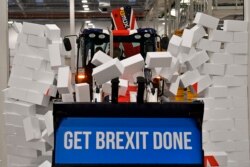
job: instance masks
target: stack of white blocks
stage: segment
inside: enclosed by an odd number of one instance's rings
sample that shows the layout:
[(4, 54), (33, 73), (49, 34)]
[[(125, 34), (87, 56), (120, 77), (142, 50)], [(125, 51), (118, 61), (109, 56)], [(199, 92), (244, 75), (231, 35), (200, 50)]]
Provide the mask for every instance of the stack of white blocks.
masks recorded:
[(57, 88), (54, 84), (58, 68), (64, 65), (63, 57), (61, 57), (60, 50), (60, 45), (62, 45), (60, 34), (60, 29), (55, 25), (42, 25), (30, 23), (23, 23), (23, 25), (18, 36), (17, 42), (15, 50), (16, 50), (11, 73), (8, 84), (9, 88), (4, 90), (5, 100), (4, 116), (5, 118), (6, 139), (7, 145), (8, 159), (7, 163), (8, 167), (36, 167), (40, 165), (43, 167), (47, 166), (51, 160), (53, 144), (53, 126), (52, 111), (45, 114), (50, 106), (50, 96), (56, 96)]
[[(182, 37), (173, 36), (170, 41), (168, 51), (172, 57), (171, 67), (177, 61), (173, 60), (175, 56), (179, 62), (178, 67), (175, 67), (175, 72), (180, 73), (174, 83), (169, 78), (173, 72), (170, 67), (159, 74), (170, 83), (169, 90), (170, 95), (176, 95), (179, 86), (188, 87), (192, 88), (192, 85), (197, 84), (197, 92), (200, 98), (205, 104), (205, 111), (203, 129), (203, 145), (205, 152), (213, 152), (214, 156), (218, 158), (222, 161), (220, 166), (235, 167), (241, 166), (250, 167), (249, 154), (249, 134), (248, 121), (247, 70), (248, 40), (247, 23), (243, 21), (226, 20), (224, 24), (224, 30), (217, 30), (219, 19), (210, 16), (202, 13), (197, 13), (194, 22), (196, 25), (190, 29), (185, 29)], [(206, 28), (208, 32), (208, 39), (203, 38), (206, 34)], [(179, 70), (186, 65), (185, 72)]]

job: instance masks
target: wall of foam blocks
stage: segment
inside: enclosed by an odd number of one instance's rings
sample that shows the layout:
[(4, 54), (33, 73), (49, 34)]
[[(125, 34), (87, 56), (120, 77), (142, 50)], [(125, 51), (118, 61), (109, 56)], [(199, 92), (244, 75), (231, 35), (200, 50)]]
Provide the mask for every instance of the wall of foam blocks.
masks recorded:
[[(217, 30), (218, 19), (201, 13), (197, 13), (194, 22), (201, 28), (207, 29), (208, 35), (208, 39), (204, 39), (204, 35), (203, 31), (197, 31), (197, 27), (188, 31), (183, 36), (193, 45), (185, 45), (184, 48), (195, 48), (195, 52), (190, 56), (188, 52), (181, 51), (179, 55), (185, 63), (190, 71), (197, 70), (201, 76), (195, 75), (191, 75), (197, 77), (185, 77), (185, 73), (181, 77), (181, 81), (190, 85), (194, 83), (198, 83), (198, 91), (200, 99), (204, 101), (205, 105), (205, 109), (203, 129), (203, 147), (206, 152), (213, 152), (216, 158), (217, 154), (224, 159), (221, 166), (234, 167), (243, 166), (248, 167), (250, 166), (249, 157), (249, 143), (248, 112), (247, 79), (247, 67), (248, 51), (247, 47), (248, 40), (247, 23), (243, 21), (226, 20), (224, 23), (224, 30)], [(202, 81), (198, 78), (205, 75), (207, 79)], [(202, 38), (193, 43), (195, 37), (201, 37)], [(206, 52), (204, 54), (197, 54), (202, 52)], [(200, 32), (200, 36), (196, 34)]]
[(55, 25), (42, 25), (24, 22), (20, 27), (14, 54), (13, 64), (9, 80), (7, 89), (3, 90), (5, 97), (4, 105), (5, 103), (4, 111), (7, 154), (7, 161), (8, 167), (19, 167), (17, 166), (35, 167), (39, 166), (43, 167), (47, 167), (51, 166), (51, 162), (53, 145), (53, 122), (51, 108), (52, 110), (52, 105), (50, 101), (50, 97), (55, 97), (57, 92), (57, 85), (55, 85), (55, 79), (57, 78), (58, 68), (64, 68), (64, 58), (60, 53), (62, 46), (62, 40), (60, 37), (60, 29)]

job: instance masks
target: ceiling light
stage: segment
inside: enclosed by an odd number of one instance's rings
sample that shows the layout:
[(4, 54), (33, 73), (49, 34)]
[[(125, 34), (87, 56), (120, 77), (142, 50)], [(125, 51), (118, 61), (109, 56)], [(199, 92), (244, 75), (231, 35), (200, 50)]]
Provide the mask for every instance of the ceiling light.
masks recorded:
[(84, 8), (84, 11), (89, 11), (91, 9), (89, 8)]
[(165, 22), (161, 23), (164, 25), (165, 25)]
[(83, 8), (89, 8), (89, 6), (87, 5), (82, 5)]
[(92, 23), (87, 24), (90, 26), (91, 26), (95, 25)]
[(7, 22), (9, 23), (7, 24), (13, 24), (15, 22), (11, 20)]
[(82, 0), (82, 3), (88, 3), (88, 1), (86, 0)]
[(89, 20), (85, 21), (85, 23), (92, 23), (90, 22), (92, 21)]
[(176, 12), (175, 9), (172, 9), (171, 11), (171, 15), (174, 16), (176, 16)]

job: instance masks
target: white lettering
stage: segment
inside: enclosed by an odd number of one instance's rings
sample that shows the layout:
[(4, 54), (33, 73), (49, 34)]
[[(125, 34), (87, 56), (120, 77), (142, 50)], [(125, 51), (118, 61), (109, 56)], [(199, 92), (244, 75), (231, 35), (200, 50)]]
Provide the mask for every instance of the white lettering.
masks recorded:
[(75, 131), (74, 134), (74, 149), (82, 149), (82, 146), (77, 144), (79, 144), (79, 142), (81, 142), (81, 138), (80, 138), (77, 136), (82, 134), (83, 133), (79, 131)]
[(191, 141), (191, 140), (188, 136), (192, 135), (192, 132), (184, 132), (184, 149), (188, 150), (192, 150), (192, 146), (187, 145), (192, 142)]
[(146, 136), (150, 133), (146, 132), (140, 132), (140, 133), (142, 136), (142, 141), (143, 149), (147, 149), (147, 143), (146, 140), (147, 142), (146, 137)]
[(115, 136), (114, 132), (106, 132), (106, 149), (115, 149)]
[(104, 132), (96, 132), (96, 149), (104, 149), (105, 147), (105, 141), (104, 140), (105, 136)]
[(124, 132), (116, 132), (116, 149), (121, 150), (119, 149), (124, 149), (124, 146), (121, 145), (122, 141), (123, 143), (123, 138), (122, 140), (121, 135), (124, 135)]
[(68, 150), (71, 149), (72, 149), (73, 145), (73, 136), (72, 132), (68, 131), (64, 133), (64, 148)]
[(162, 139), (162, 133), (160, 132), (154, 132), (153, 135), (153, 147), (156, 151), (157, 150), (162, 148), (162, 142), (163, 144)]
[(128, 149), (130, 145), (131, 149), (135, 149), (135, 147), (133, 141), (134, 133), (136, 132), (131, 132), (130, 136), (128, 132), (125, 132), (126, 138), (127, 136), (127, 141), (125, 149)]

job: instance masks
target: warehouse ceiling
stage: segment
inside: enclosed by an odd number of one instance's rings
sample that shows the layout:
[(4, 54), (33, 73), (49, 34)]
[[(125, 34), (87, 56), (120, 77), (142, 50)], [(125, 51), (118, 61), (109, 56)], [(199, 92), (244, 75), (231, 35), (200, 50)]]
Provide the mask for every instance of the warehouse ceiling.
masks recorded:
[[(9, 19), (17, 20), (20, 19), (69, 19), (69, 0), (8, 0), (9, 10)], [(132, 6), (134, 10), (137, 17), (142, 19), (146, 14), (152, 7), (155, 0), (75, 0), (75, 5), (76, 19), (103, 18), (110, 18), (110, 11), (115, 8), (128, 5)]]

